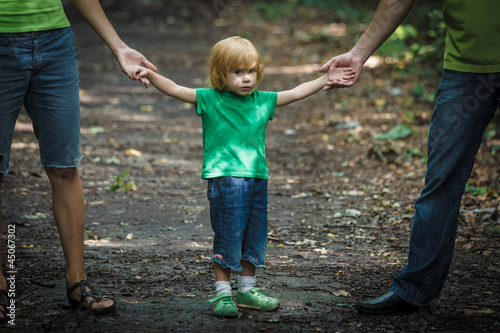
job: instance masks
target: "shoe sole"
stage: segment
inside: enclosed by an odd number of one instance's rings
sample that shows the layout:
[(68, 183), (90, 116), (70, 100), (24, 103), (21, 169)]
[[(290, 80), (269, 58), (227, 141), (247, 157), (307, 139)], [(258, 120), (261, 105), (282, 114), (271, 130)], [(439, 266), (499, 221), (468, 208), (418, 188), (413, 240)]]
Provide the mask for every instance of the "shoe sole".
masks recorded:
[(238, 308), (247, 309), (260, 310), (261, 308), (262, 307), (249, 305), (244, 304), (236, 303), (236, 305)]
[(249, 305), (245, 304), (236, 303), (237, 308), (248, 309), (261, 311), (273, 311), (279, 308), (279, 304), (274, 308), (266, 310), (265, 309), (263, 310), (262, 307)]

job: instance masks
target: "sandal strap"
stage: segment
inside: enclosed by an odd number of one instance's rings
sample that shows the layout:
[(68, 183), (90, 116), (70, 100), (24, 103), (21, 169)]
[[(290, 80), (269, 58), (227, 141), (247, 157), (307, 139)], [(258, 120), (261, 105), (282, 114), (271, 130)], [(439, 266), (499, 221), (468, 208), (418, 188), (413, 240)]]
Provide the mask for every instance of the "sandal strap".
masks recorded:
[[(90, 297), (94, 299), (89, 303), (88, 307), (90, 308), (93, 303), (102, 299), (102, 294), (94, 288), (91, 286), (89, 282), (85, 280), (82, 280), (67, 288), (67, 293), (69, 296), (72, 292), (78, 288), (80, 288), (81, 298), (80, 296), (80, 301), (83, 302), (85, 298), (86, 297)], [(88, 288), (89, 290), (86, 289)]]
[(231, 300), (233, 296), (232, 293), (223, 293), (207, 301), (207, 303), (213, 303), (219, 301), (221, 299), (227, 298), (231, 298)]

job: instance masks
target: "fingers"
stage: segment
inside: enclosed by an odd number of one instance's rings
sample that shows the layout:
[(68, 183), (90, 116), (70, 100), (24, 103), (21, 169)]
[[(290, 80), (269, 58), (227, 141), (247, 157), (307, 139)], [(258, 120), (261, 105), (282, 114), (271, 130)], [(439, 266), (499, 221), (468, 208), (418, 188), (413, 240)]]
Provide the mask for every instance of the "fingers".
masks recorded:
[(357, 81), (356, 77), (351, 79), (347, 80), (340, 80), (328, 81), (328, 82), (323, 88), (324, 91), (340, 88), (348, 88), (354, 85)]
[[(147, 78), (147, 71), (144, 67), (140, 66), (127, 66), (122, 69), (125, 74), (132, 80), (137, 80), (141, 82), (146, 88), (149, 88), (150, 84), (150, 82)], [(152, 66), (151, 70), (156, 70), (155, 66), (151, 64)]]
[(150, 82), (147, 78), (143, 77), (139, 77), (141, 78), (139, 79), (142, 84), (147, 88), (149, 88), (150, 84)]
[(345, 68), (342, 76), (343, 80), (350, 80), (354, 78), (355, 78), (356, 74), (356, 70), (355, 72), (354, 68)]
[(155, 72), (157, 72), (157, 68), (154, 64), (150, 62), (146, 59), (145, 59), (140, 63), (142, 64), (147, 68)]
[(337, 67), (338, 63), (338, 59), (336, 59), (335, 57), (331, 59), (322, 66), (319, 68), (319, 72), (327, 72), (330, 68), (331, 67)]
[(140, 73), (141, 69), (136, 67), (131, 66), (125, 69), (125, 70), (128, 77), (132, 80), (140, 80), (141, 78), (141, 77)]

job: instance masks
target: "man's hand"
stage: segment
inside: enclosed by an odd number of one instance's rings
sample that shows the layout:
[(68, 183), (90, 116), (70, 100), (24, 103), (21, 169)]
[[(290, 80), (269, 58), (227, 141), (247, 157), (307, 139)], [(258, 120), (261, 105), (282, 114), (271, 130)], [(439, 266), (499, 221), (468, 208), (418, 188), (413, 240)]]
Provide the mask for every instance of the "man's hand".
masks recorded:
[[(364, 60), (349, 52), (344, 54), (334, 57), (322, 66), (319, 70), (321, 72), (328, 73), (328, 82), (322, 90), (327, 90), (337, 88), (351, 87), (356, 83), (360, 76), (363, 68)], [(328, 71), (331, 67), (350, 67), (354, 69), (355, 73), (349, 79), (345, 80), (340, 80), (334, 76), (330, 75)]]

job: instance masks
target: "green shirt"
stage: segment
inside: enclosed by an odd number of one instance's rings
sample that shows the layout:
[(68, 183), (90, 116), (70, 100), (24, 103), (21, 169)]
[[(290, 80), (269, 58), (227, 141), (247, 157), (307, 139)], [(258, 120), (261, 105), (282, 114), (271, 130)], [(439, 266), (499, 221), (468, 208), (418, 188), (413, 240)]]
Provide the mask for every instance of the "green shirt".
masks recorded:
[(241, 96), (232, 92), (220, 92), (209, 88), (207, 89), (196, 89), (197, 99), (196, 111), (202, 118), (203, 142), (203, 165), (201, 178), (212, 178), (226, 176), (259, 178), (268, 179), (268, 168), (265, 153), (265, 134), (268, 121), (273, 119), (276, 107), (277, 92), (254, 91), (251, 95)]
[(15, 33), (39, 31), (68, 27), (71, 26), (66, 16), (62, 5), (61, 0), (0, 0), (0, 33)]
[(447, 30), (446, 44), (444, 58), (444, 68), (457, 71), (475, 73), (491, 73), (500, 72), (500, 4), (499, 0), (445, 0), (444, 5), (444, 18)]

